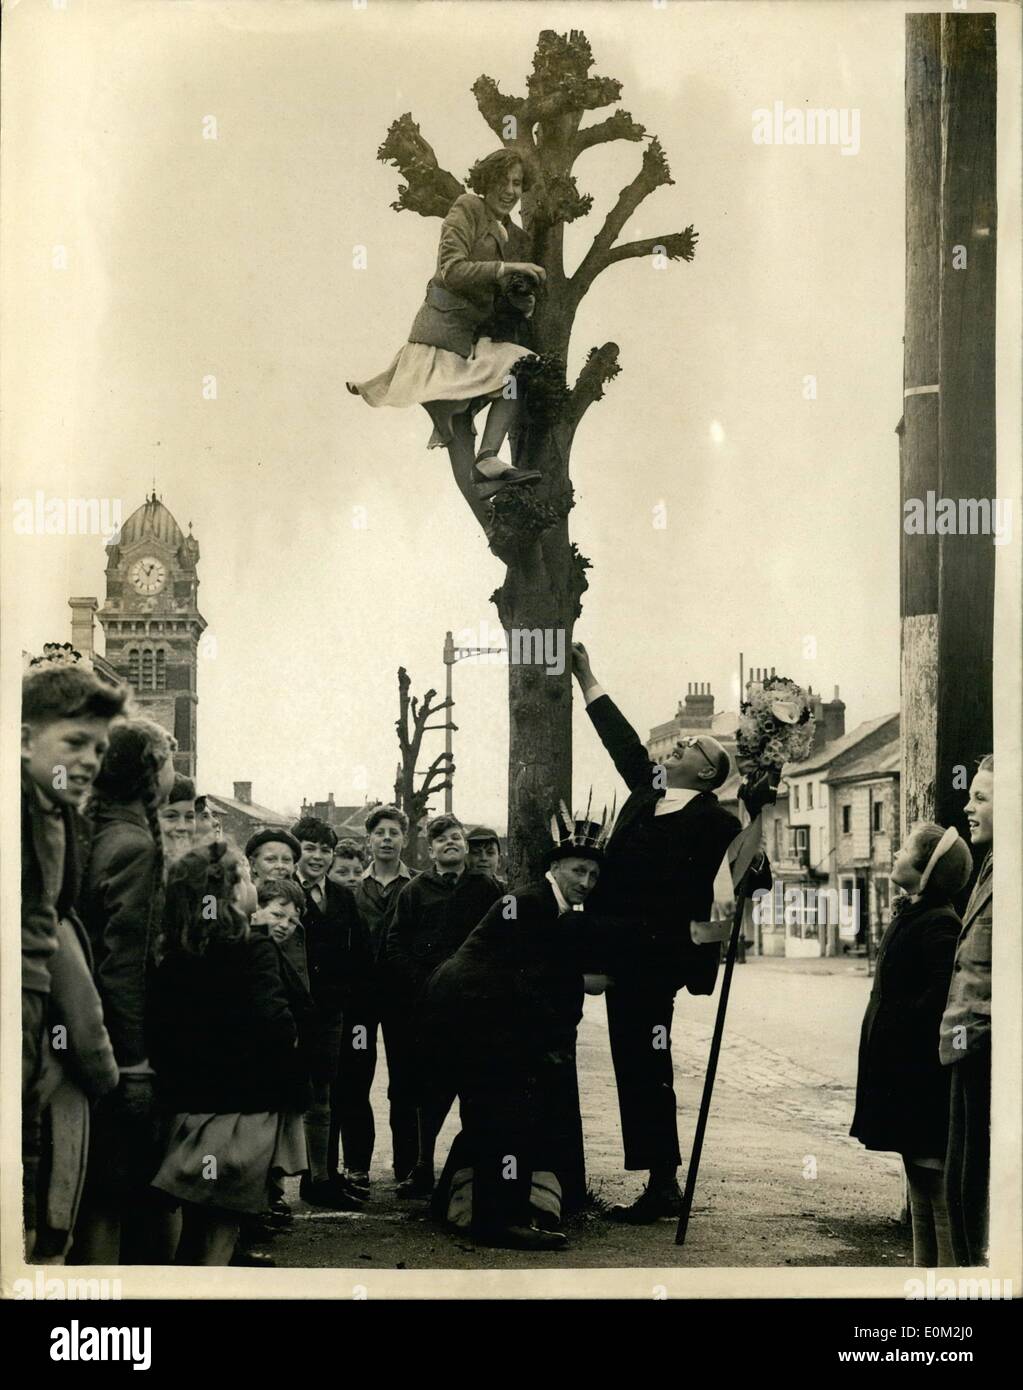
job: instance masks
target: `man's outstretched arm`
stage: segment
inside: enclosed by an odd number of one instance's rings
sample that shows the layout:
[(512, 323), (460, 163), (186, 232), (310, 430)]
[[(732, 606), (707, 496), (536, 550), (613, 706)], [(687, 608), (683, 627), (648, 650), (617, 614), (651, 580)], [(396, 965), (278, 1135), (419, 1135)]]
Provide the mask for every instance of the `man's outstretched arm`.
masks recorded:
[(655, 768), (639, 736), (595, 678), (586, 649), (581, 643), (572, 643), (572, 669), (586, 702), (587, 712), (604, 746), (630, 790), (652, 785)]

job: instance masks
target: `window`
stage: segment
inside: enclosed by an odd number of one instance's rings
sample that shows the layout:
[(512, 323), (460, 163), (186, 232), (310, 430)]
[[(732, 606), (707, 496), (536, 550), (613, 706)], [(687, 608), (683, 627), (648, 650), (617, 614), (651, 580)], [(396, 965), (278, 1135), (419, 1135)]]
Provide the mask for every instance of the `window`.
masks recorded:
[(872, 824), (874, 833), (882, 833), (885, 829), (885, 804), (881, 801), (874, 801), (872, 808)]
[(805, 854), (808, 850), (809, 844), (809, 832), (807, 827), (795, 827), (790, 830), (790, 849), (791, 857), (798, 857), (801, 853)]
[(793, 809), (798, 811), (800, 808), (800, 787), (797, 785), (793, 785)]
[(137, 691), (166, 691), (166, 652), (162, 649), (154, 651), (151, 647), (132, 647), (127, 652), (127, 678), (130, 685)]
[(850, 804), (846, 804), (841, 807), (841, 813), (842, 833), (847, 834), (851, 833), (851, 814), (852, 808)]
[(814, 807), (814, 789), (812, 783), (807, 783), (807, 809), (811, 811)]
[(822, 781), (819, 787), (819, 804), (822, 808), (827, 805), (826, 796), (826, 784)]

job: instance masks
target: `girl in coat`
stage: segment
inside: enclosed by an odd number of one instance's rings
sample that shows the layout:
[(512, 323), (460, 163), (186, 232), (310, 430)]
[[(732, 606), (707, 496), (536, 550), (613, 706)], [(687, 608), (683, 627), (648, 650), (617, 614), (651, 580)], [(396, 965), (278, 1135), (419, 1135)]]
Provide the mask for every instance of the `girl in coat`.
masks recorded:
[(967, 883), (972, 870), (971, 850), (955, 830), (928, 823), (915, 828), (896, 858), (890, 878), (903, 890), (879, 947), (871, 994), (861, 1032), (855, 1114), (850, 1133), (869, 1149), (898, 1152), (902, 1157), (909, 1185), (915, 1265), (929, 1268), (953, 1264), (943, 1174), (949, 1119), (949, 1080), (938, 1056), (938, 1034), (961, 924), (951, 901)]
[(108, 751), (95, 781), (88, 814), (93, 831), (80, 913), (89, 939), (104, 1019), (120, 1074), (117, 1090), (96, 1108), (87, 1179), (72, 1259), (77, 1264), (163, 1263), (173, 1255), (174, 1232), (154, 1204), (149, 1185), (159, 1159), (159, 1123), (144, 1033), (147, 985), (162, 892), (163, 860), (158, 812), (175, 782), (174, 739), (159, 725), (142, 717), (125, 720), (111, 727)]
[(182, 1232), (176, 1260), (178, 1264), (227, 1266), (232, 1259), (242, 1216), (267, 1209), (272, 1176), (304, 1172), (307, 1165), (302, 1116), (311, 1098), (299, 1055), (297, 1027), (282, 985), (275, 946), (267, 936), (250, 932), (249, 917), (257, 905), (245, 857), (221, 841), (187, 853), (169, 870), (160, 963), (153, 978), (148, 1028), (160, 1097), (170, 1116), (166, 1149), (152, 1185), (182, 1207)]
[[(528, 237), (510, 218), (511, 211), (531, 184), (531, 173), (517, 153), (504, 148), (476, 163), (467, 179), (472, 191), (458, 196), (443, 222), (436, 268), (406, 343), (385, 371), (366, 381), (346, 386), (373, 406), (423, 404), (435, 426), (427, 447), (452, 446), (453, 456), (465, 450), (472, 481), (481, 500), (509, 485), (536, 481), (539, 472), (518, 470), (499, 457), (500, 448), (517, 421), (518, 399), (505, 399), (505, 386), (517, 361), (531, 354), (521, 342), (502, 340), (508, 336), (525, 337), (524, 320), (532, 314), (534, 288), (545, 280), (544, 268), (527, 261)], [(491, 403), (479, 451), (473, 448), (473, 415)], [(502, 318), (514, 326), (500, 327)]]

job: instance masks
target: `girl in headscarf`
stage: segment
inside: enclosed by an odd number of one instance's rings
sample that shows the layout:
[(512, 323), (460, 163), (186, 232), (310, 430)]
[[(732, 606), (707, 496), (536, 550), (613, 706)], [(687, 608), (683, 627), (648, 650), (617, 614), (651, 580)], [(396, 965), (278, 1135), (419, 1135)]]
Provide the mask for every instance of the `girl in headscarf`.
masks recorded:
[(915, 1265), (928, 1267), (953, 1264), (943, 1173), (949, 1122), (949, 1078), (939, 1059), (938, 1034), (962, 923), (951, 902), (968, 881), (973, 867), (969, 847), (956, 831), (929, 822), (916, 827), (896, 857), (890, 879), (903, 890), (878, 950), (872, 989), (861, 1031), (855, 1113), (850, 1133), (869, 1149), (900, 1153), (909, 1183)]

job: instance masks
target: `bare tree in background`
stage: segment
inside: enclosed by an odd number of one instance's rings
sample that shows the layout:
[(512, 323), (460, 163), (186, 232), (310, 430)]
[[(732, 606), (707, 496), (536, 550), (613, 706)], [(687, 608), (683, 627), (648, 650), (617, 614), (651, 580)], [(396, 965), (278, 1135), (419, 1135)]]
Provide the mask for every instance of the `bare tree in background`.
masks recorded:
[(446, 727), (427, 723), (433, 715), (451, 709), (451, 702), (447, 700), (434, 703), (437, 691), (427, 690), (421, 704), (418, 698), (409, 694), (411, 682), (405, 667), (398, 669), (399, 717), (395, 724), (401, 756), (396, 785), (399, 806), (409, 818), (409, 832), (404, 858), (411, 867), (420, 867), (420, 827), (426, 816), (430, 797), (451, 787), (454, 765), (446, 752), (441, 752), (426, 769), (421, 787), (416, 787), (417, 768), (423, 735), (428, 729)]

